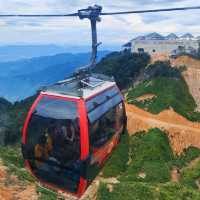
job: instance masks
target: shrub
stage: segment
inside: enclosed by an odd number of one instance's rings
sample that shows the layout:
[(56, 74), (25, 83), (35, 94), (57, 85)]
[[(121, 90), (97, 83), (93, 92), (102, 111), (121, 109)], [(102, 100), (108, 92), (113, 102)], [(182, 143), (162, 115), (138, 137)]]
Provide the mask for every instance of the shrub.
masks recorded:
[[(167, 135), (158, 129), (152, 129), (147, 133), (139, 133), (135, 135), (130, 138), (130, 153), (132, 162), (128, 166), (127, 170), (120, 179), (123, 180), (133, 181), (133, 180), (149, 182), (166, 182), (170, 180), (170, 173), (171, 163), (174, 159), (172, 149), (171, 149)], [(146, 178), (140, 178), (138, 173), (144, 173)]]
[(102, 73), (109, 76), (113, 76), (115, 79), (119, 87), (122, 89), (129, 87), (133, 82), (134, 78), (136, 78), (139, 74), (141, 70), (144, 70), (147, 65), (150, 61), (150, 57), (147, 53), (142, 54), (134, 53), (124, 51), (122, 52), (115, 52), (108, 55), (99, 62), (94, 70), (94, 72), (98, 73)]
[(198, 162), (193, 166), (191, 167), (187, 167), (182, 171), (181, 176), (181, 183), (184, 185), (198, 189), (196, 188), (198, 188), (196, 182), (200, 177), (200, 161)]
[(35, 180), (35, 178), (31, 176), (31, 174), (26, 170), (25, 170), (24, 166), (24, 162), (22, 157), (20, 148), (18, 146), (14, 147), (6, 146), (8, 147), (0, 147), (0, 157), (3, 161), (6, 166), (8, 167), (9, 173), (15, 174), (19, 179), (20, 180), (32, 182), (36, 181)]
[(200, 193), (194, 189), (188, 188), (179, 184), (172, 183), (162, 184), (159, 185), (136, 182), (121, 182), (118, 184), (114, 185), (113, 191), (111, 193), (108, 189), (106, 184), (101, 184), (100, 187), (99, 192), (98, 190), (97, 200), (119, 200), (123, 199), (124, 200), (157, 200), (181, 200), (185, 199), (190, 200), (199, 200), (200, 198)]
[(127, 133), (123, 135), (122, 135), (120, 143), (113, 152), (111, 156), (108, 161), (107, 160), (103, 169), (103, 173), (104, 177), (115, 177), (121, 174), (126, 171), (127, 167), (127, 165), (129, 154), (129, 141), (128, 143), (129, 137)]
[(188, 148), (184, 150), (184, 151), (180, 156), (176, 157), (175, 162), (174, 160), (174, 165), (175, 165), (180, 168), (184, 167), (185, 166), (193, 160), (199, 157), (200, 155), (200, 149), (191, 146), (191, 147)]

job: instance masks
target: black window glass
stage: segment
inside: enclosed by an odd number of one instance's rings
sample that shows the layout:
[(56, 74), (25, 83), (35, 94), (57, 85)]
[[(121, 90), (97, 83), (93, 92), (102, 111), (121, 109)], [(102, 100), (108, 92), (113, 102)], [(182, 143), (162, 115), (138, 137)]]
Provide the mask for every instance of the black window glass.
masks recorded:
[(144, 53), (144, 48), (138, 48), (138, 52), (140, 53)]
[(114, 88), (109, 89), (93, 98), (86, 102), (87, 111), (89, 112), (95, 108), (96, 106), (97, 105), (98, 105), (102, 104), (110, 98), (111, 98), (119, 93), (119, 89), (118, 91), (117, 87), (112, 87)]
[(87, 179), (89, 180), (93, 180), (100, 171), (102, 163), (103, 163), (108, 155), (108, 154), (105, 153), (109, 153), (110, 149), (110, 145), (113, 141), (113, 137), (118, 136), (116, 135), (121, 134), (124, 129), (125, 121), (125, 111), (123, 102), (121, 102), (115, 106), (113, 106), (103, 115), (95, 121), (91, 122), (89, 120), (89, 130), (90, 148), (90, 152), (91, 158), (88, 169), (87, 170)]
[(112, 137), (115, 133), (123, 127), (124, 119), (124, 111), (123, 104), (121, 103), (114, 107), (111, 107), (106, 113), (94, 122), (90, 123), (90, 144), (92, 148), (99, 148), (108, 142)]
[(27, 145), (29, 148), (30, 155), (30, 160), (31, 166), (38, 177), (43, 180), (54, 184), (59, 187), (69, 190), (72, 192), (76, 192), (79, 184), (80, 174), (80, 139), (79, 122), (79, 118), (77, 110), (77, 104), (74, 102), (70, 102), (65, 100), (46, 97), (43, 97), (38, 104), (32, 115), (28, 128), (28, 138)]
[[(97, 104), (95, 109), (94, 109), (88, 113), (88, 117), (91, 124), (92, 123), (98, 119), (107, 112), (114, 106), (118, 104), (122, 101), (122, 99), (121, 95), (117, 94), (117, 95), (111, 98), (112, 99), (107, 99), (105, 102), (105, 103), (99, 105)], [(95, 100), (93, 103), (95, 104)]]

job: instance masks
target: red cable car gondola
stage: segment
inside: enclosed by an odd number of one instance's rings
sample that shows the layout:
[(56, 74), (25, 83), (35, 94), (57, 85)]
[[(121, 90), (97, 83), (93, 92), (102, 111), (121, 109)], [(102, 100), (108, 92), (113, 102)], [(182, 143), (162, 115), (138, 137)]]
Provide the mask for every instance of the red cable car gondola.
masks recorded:
[(23, 153), (26, 165), (31, 171), (33, 175), (37, 177), (40, 181), (48, 186), (70, 192), (78, 196), (82, 195), (89, 184), (97, 174), (106, 159), (110, 154), (112, 150), (118, 143), (121, 135), (125, 127), (125, 121), (126, 121), (123, 97), (116, 85), (115, 82), (101, 75), (92, 74), (81, 80), (74, 78), (63, 81), (55, 85), (49, 87), (42, 91), (32, 106), (26, 119), (23, 131)]
[(89, 19), (91, 23), (92, 33), (92, 50), (91, 63), (87, 66), (80, 69), (75, 75), (68, 79), (60, 82), (43, 90), (33, 104), (29, 112), (24, 125), (23, 131), (22, 150), (26, 165), (33, 175), (44, 184), (53, 189), (60, 189), (71, 193), (79, 197), (83, 194), (89, 184), (95, 178), (107, 157), (109, 156), (114, 147), (118, 144), (120, 137), (126, 126), (126, 120), (124, 103), (123, 98), (114, 80), (102, 75), (92, 74), (91, 70), (96, 64), (97, 49), (98, 45), (97, 41), (96, 22), (100, 21), (100, 17), (102, 7), (96, 5), (87, 9), (79, 10), (77, 14), (81, 19)]

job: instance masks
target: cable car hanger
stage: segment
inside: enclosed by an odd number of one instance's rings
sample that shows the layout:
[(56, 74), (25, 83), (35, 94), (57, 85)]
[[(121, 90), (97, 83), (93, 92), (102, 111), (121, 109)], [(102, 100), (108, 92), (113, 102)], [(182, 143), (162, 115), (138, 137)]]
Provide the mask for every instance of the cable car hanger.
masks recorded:
[(96, 23), (101, 21), (101, 20), (100, 16), (117, 15), (137, 14), (148, 13), (166, 12), (177, 11), (195, 10), (199, 10), (200, 6), (184, 7), (180, 7), (159, 9), (141, 10), (130, 11), (110, 12), (102, 12), (103, 7), (98, 5), (93, 5), (95, 6), (90, 6), (88, 7), (89, 8), (77, 10), (79, 11), (75, 13), (65, 14), (0, 14), (0, 18), (13, 17), (64, 17), (78, 17), (81, 19), (88, 19), (90, 20), (92, 36), (92, 52), (90, 61), (89, 65), (86, 66), (79, 69), (79, 72), (86, 72), (95, 67), (96, 66), (97, 50), (98, 46), (102, 43), (98, 43), (97, 38), (97, 30)]

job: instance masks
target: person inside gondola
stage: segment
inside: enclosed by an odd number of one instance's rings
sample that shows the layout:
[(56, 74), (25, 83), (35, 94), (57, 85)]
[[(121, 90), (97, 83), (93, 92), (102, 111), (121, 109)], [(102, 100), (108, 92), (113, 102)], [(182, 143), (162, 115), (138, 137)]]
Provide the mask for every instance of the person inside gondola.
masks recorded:
[(35, 162), (37, 167), (39, 168), (43, 166), (45, 161), (48, 159), (49, 155), (49, 148), (46, 143), (47, 141), (47, 139), (45, 135), (43, 135), (39, 138), (38, 143), (38, 145), (37, 143), (34, 150), (35, 156), (36, 162)]
[(60, 171), (59, 164), (60, 166), (60, 162), (54, 157), (52, 153), (53, 151), (53, 139), (50, 134), (49, 135), (48, 129), (46, 129), (44, 135), (42, 135), (39, 139), (39, 141), (37, 145), (36, 143), (35, 150), (35, 156), (36, 162), (35, 160), (36, 165), (39, 170), (43, 170), (47, 172), (55, 173)]

